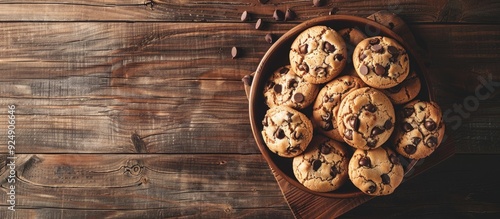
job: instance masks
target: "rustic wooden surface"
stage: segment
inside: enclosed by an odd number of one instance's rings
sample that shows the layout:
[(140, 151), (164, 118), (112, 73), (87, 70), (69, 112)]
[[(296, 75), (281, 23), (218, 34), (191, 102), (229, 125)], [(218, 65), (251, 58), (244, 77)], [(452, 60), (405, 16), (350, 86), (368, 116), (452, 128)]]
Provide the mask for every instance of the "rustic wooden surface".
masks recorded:
[[(0, 200), (0, 218), (155, 218), (178, 217), (213, 218), (292, 218), (293, 214), (269, 168), (255, 145), (249, 123), (246, 96), (240, 79), (253, 71), (270, 45), (264, 41), (265, 33), (282, 34), (302, 21), (327, 14), (334, 7), (337, 14), (347, 14), (365, 17), (379, 10), (390, 10), (404, 19), (428, 55), (426, 59), (433, 91), (444, 112), (449, 112), (447, 135), (455, 140), (456, 155), (405, 183), (391, 196), (376, 198), (344, 214), (340, 218), (444, 218), (494, 218), (500, 216), (500, 206), (496, 163), (500, 157), (500, 91), (500, 62), (500, 1), (494, 1), (337, 1), (329, 0), (324, 7), (312, 7), (312, 1), (285, 1), (271, 0), (265, 5), (256, 0), (202, 1), (146, 1), (142, 0), (114, 1), (37, 1), (0, 1), (0, 119), (0, 153)], [(11, 103), (16, 105), (16, 212), (8, 211), (8, 174), (7, 145), (8, 107)], [(272, 19), (273, 10), (293, 9), (299, 17), (294, 21), (277, 22)], [(254, 21), (240, 22), (240, 15), (245, 10), (251, 12), (254, 18), (262, 18), (267, 24), (263, 30), (254, 30)], [(241, 57), (232, 60), (230, 51), (233, 46), (242, 48)], [(482, 89), (485, 80), (494, 81)]]

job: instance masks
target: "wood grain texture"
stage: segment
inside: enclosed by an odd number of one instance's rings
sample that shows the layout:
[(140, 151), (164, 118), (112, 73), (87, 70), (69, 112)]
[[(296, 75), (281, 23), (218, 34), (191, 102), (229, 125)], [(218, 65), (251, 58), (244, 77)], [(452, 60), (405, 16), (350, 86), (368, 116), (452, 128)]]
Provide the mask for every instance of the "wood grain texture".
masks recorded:
[[(416, 0), (336, 1), (328, 0), (324, 7), (312, 7), (311, 0), (293, 1), (270, 0), (265, 6), (254, 0), (205, 1), (165, 0), (69, 0), (65, 1), (9, 0), (0, 2), (0, 124), (7, 124), (7, 105), (16, 103), (16, 213), (7, 211), (8, 203), (0, 202), (0, 219), (50, 218), (293, 218), (290, 207), (305, 210), (306, 206), (289, 206), (269, 168), (255, 144), (250, 130), (247, 101), (241, 78), (255, 70), (261, 58), (270, 46), (263, 38), (268, 32), (280, 36), (300, 22), (329, 13), (334, 7), (336, 13), (365, 17), (379, 10), (394, 12), (405, 20), (428, 56), (426, 60), (436, 100), (448, 114), (447, 144), (455, 146), (458, 155), (404, 183), (394, 195), (374, 199), (356, 208), (363, 200), (347, 205), (335, 206), (344, 210), (342, 218), (381, 218), (500, 217), (497, 186), (499, 182), (493, 177), (500, 152), (498, 136), (500, 132), (498, 83), (500, 79), (499, 68), (500, 2), (492, 0), (480, 1), (424, 1)], [(0, 134), (0, 193), (0, 199), (7, 200), (9, 168), (6, 164), (7, 135)], [(293, 9), (298, 16), (296, 20), (283, 22), (273, 21), (273, 10)], [(253, 20), (241, 23), (240, 16), (245, 9), (252, 14)], [(234, 45), (241, 49), (241, 57), (231, 59), (230, 50)], [(262, 18), (266, 24), (263, 30), (254, 30), (256, 18)], [(432, 160), (427, 160), (415, 169), (428, 168)], [(488, 87), (484, 87), (484, 80), (492, 81)]]
[[(27, 154), (18, 156), (16, 163), (17, 171), (16, 184), (16, 218), (58, 218), (62, 217), (91, 218), (97, 215), (112, 218), (132, 218), (140, 216), (148, 218), (157, 217), (207, 217), (211, 218), (252, 217), (290, 217), (291, 213), (270, 171), (262, 172), (263, 169), (269, 169), (260, 155), (116, 155), (110, 154), (88, 155), (74, 155), (68, 154), (54, 155)], [(5, 178), (8, 173), (6, 157), (1, 156), (0, 178)], [(8, 183), (2, 179), (0, 198), (6, 200)], [(9, 218), (10, 213), (4, 210), (7, 206), (1, 203), (0, 218)]]
[[(494, 166), (500, 157), (499, 155), (455, 155), (455, 156), (415, 178), (408, 181), (401, 185), (393, 195), (375, 198), (338, 218), (440, 218), (444, 217), (461, 218), (496, 218), (500, 216), (500, 203), (497, 198), (500, 194), (496, 188), (500, 180), (492, 177), (490, 169), (484, 167)], [(389, 203), (399, 203), (395, 206)], [(423, 189), (422, 185), (427, 185)]]
[[(271, 32), (281, 35), (295, 24), (271, 24), (266, 31), (254, 30), (246, 24), (240, 23), (219, 24), (207, 23), (91, 23), (33, 23), (27, 26), (20, 23), (0, 23), (0, 28), (5, 34), (0, 37), (0, 47), (4, 49), (0, 56), (0, 91), (0, 105), (16, 104), (20, 147), (17, 153), (134, 153), (138, 151), (131, 139), (135, 132), (144, 143), (143, 153), (258, 153), (250, 131), (245, 93), (240, 79), (254, 70), (270, 45), (264, 42), (264, 33)], [(482, 89), (481, 93), (490, 92), (489, 98), (479, 101), (479, 106), (464, 117), (456, 112), (454, 105), (463, 105), (481, 84), (479, 76), (500, 82), (500, 75), (491, 69), (500, 69), (500, 56), (494, 52), (500, 50), (498, 41), (500, 33), (497, 25), (469, 25), (420, 24), (409, 26), (417, 35), (417, 39), (428, 52), (427, 63), (436, 99), (445, 112), (450, 110), (448, 134), (456, 139), (458, 153), (478, 153), (491, 152), (500, 153), (499, 140), (495, 138), (477, 138), (473, 136), (497, 136), (500, 132), (500, 124), (494, 116), (499, 109), (498, 85), (492, 92)], [(239, 46), (245, 54), (239, 59), (230, 59), (231, 46)], [(0, 117), (0, 123), (6, 124), (6, 117)], [(7, 136), (1, 135), (0, 141), (4, 141)], [(20, 32), (24, 35), (13, 34)]]
[(336, 14), (347, 14), (365, 17), (377, 11), (386, 10), (396, 13), (413, 22), (434, 22), (497, 23), (500, 19), (500, 6), (498, 1), (491, 0), (478, 2), (470, 0), (464, 1), (450, 1), (446, 0), (432, 1), (404, 0), (394, 1), (388, 0), (366, 1), (336, 1), (330, 0), (322, 7), (312, 7), (312, 1), (308, 0), (298, 1), (270, 1), (266, 4), (261, 4), (257, 1), (239, 0), (221, 1), (205, 1), (195, 0), (191, 1), (179, 0), (175, 1), (165, 0), (129, 0), (123, 1), (111, 0), (99, 1), (93, 0), (89, 1), (73, 0), (61, 2), (61, 1), (22, 0), (18, 1), (2, 1), (0, 9), (0, 21), (160, 21), (229, 22), (239, 22), (241, 13), (246, 10), (252, 13), (255, 19), (262, 18), (268, 22), (273, 22), (272, 16), (274, 10), (278, 9), (284, 11), (289, 8), (295, 11), (298, 16), (294, 22), (298, 22), (322, 15), (328, 15), (331, 9), (336, 8)]

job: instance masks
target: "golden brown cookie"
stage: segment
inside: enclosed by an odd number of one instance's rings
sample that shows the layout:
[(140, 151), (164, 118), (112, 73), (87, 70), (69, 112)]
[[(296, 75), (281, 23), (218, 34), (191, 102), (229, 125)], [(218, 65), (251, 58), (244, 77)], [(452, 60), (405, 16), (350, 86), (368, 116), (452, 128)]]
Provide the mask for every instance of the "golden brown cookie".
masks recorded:
[(410, 71), (410, 73), (404, 81), (394, 87), (386, 89), (382, 89), (381, 91), (388, 96), (392, 103), (395, 104), (404, 104), (410, 101), (416, 97), (419, 93), (421, 88), (421, 83), (419, 78), (415, 71)]
[(347, 61), (347, 63), (352, 63), (352, 55), (355, 48), (361, 41), (367, 38), (365, 34), (360, 30), (356, 28), (345, 28), (338, 31), (338, 32), (343, 38), (346, 44), (348, 56)]
[(432, 154), (441, 143), (444, 136), (445, 128), (440, 107), (434, 102), (415, 100), (405, 105), (401, 110), (398, 111), (398, 122), (396, 130), (393, 137), (394, 145), (397, 152), (403, 156), (412, 159), (419, 159), (424, 158)]
[(293, 157), (299, 155), (306, 149), (312, 138), (313, 134), (313, 127), (311, 121), (302, 113), (290, 107), (284, 106), (277, 106), (269, 109), (266, 114), (262, 122), (263, 128), (261, 133), (265, 143), (269, 149), (271, 151), (282, 157)]
[(318, 85), (307, 82), (302, 78), (298, 76), (291, 70), (289, 65), (278, 68), (268, 80), (264, 89), (264, 96), (266, 100), (266, 104), (270, 107), (276, 106), (283, 105), (291, 107), (295, 109), (302, 109), (310, 105), (315, 99), (319, 91), (319, 87)]
[(367, 150), (357, 149), (354, 153), (349, 163), (349, 177), (353, 184), (364, 193), (369, 195), (376, 196), (387, 195), (393, 193), (396, 188), (401, 184), (404, 176), (404, 169), (396, 153), (390, 149), (384, 146), (371, 150)]
[(356, 148), (367, 150), (377, 148), (387, 141), (393, 132), (393, 126), (395, 122), (395, 117), (393, 105), (387, 97), (383, 93), (376, 89), (369, 87), (365, 87), (354, 90), (342, 99), (337, 116), (338, 130), (345, 142)]
[(337, 141), (344, 141), (338, 130), (336, 117), (342, 98), (354, 90), (366, 86), (360, 78), (346, 75), (346, 76), (337, 77), (325, 85), (320, 91), (313, 105), (312, 117), (311, 119), (314, 126), (317, 131)]
[(409, 57), (405, 49), (395, 40), (388, 37), (375, 36), (361, 41), (356, 47), (353, 54), (353, 65), (361, 79), (368, 85), (380, 89), (384, 89), (393, 87), (402, 82), (408, 75), (410, 67)]
[(311, 83), (318, 84), (326, 83), (341, 73), (346, 63), (347, 52), (345, 43), (341, 36), (334, 30), (326, 26), (313, 26), (300, 33), (291, 46), (289, 57), (291, 67), (296, 74), (302, 77), (307, 81)]
[(346, 182), (348, 178), (348, 172), (349, 156), (347, 148), (344, 144), (320, 135), (316, 135), (304, 153), (298, 156), (294, 157), (292, 162), (294, 174), (299, 182), (303, 184), (307, 188), (314, 191), (325, 192), (336, 190)]

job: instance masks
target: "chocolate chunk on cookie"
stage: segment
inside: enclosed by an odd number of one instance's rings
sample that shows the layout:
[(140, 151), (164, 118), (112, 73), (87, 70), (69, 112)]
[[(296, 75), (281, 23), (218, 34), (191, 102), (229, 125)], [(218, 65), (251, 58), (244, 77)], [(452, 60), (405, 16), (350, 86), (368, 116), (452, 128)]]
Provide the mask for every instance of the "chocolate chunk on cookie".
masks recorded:
[(277, 106), (269, 109), (266, 114), (262, 122), (263, 128), (261, 133), (264, 141), (269, 149), (271, 151), (282, 157), (293, 157), (299, 155), (306, 149), (312, 138), (313, 134), (313, 127), (311, 121), (302, 113), (290, 107), (284, 106)]
[(325, 83), (331, 80), (335, 77), (340, 74), (346, 64), (347, 52), (345, 43), (342, 37), (334, 30), (326, 26), (313, 26), (300, 33), (291, 45), (289, 56), (291, 67), (296, 73), (310, 83), (319, 84)]
[(370, 87), (364, 87), (353, 91), (343, 98), (340, 104), (337, 115), (337, 120), (338, 130), (344, 141), (355, 148), (367, 150), (379, 147), (389, 139), (393, 131), (393, 125), (395, 121), (395, 115), (393, 106), (388, 97), (378, 90)]
[(353, 53), (353, 65), (361, 79), (370, 86), (381, 89), (391, 88), (399, 84), (406, 78), (409, 73), (410, 66), (409, 57), (405, 49), (395, 40), (387, 37), (376, 36), (362, 40), (356, 47)]
[(415, 100), (407, 104), (397, 113), (398, 119), (398, 123), (393, 138), (394, 145), (397, 152), (403, 156), (412, 159), (419, 159), (424, 158), (432, 154), (442, 141), (444, 136), (445, 128), (440, 107), (434, 102)]
[(314, 126), (317, 131), (337, 141), (344, 141), (337, 128), (337, 114), (342, 98), (354, 90), (365, 86), (364, 82), (357, 77), (346, 75), (334, 79), (325, 85), (319, 92), (313, 106), (312, 117), (311, 119)]
[(415, 71), (410, 71), (409, 75), (407, 77), (404, 81), (397, 85), (393, 87), (386, 89), (382, 89), (381, 91), (388, 96), (392, 103), (395, 104), (404, 104), (410, 101), (416, 97), (419, 93), (421, 88), (421, 83), (419, 78)]
[(348, 174), (352, 183), (364, 193), (373, 196), (379, 196), (392, 194), (397, 187), (399, 186), (403, 179), (404, 173), (404, 169), (395, 152), (384, 146), (371, 150), (367, 150), (357, 149), (350, 160)]
[(293, 70), (291, 70), (289, 65), (283, 66), (275, 70), (275, 71), (268, 80), (264, 88), (263, 92), (267, 105), (270, 107), (283, 105), (291, 107), (295, 109), (302, 109), (313, 103), (319, 91), (319, 86), (305, 81), (304, 79), (296, 75)]
[(348, 166), (350, 157), (347, 150), (346, 145), (321, 135), (316, 135), (304, 153), (293, 158), (293, 171), (296, 178), (301, 183), (307, 188), (314, 191), (323, 192), (327, 192), (335, 190), (342, 186), (348, 180)]

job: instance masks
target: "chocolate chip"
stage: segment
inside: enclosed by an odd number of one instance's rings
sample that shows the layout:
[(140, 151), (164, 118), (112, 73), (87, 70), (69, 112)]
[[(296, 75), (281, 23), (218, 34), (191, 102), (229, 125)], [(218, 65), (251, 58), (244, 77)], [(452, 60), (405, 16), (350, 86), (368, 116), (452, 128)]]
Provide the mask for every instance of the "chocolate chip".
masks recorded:
[(312, 162), (313, 168), (313, 170), (316, 171), (321, 167), (322, 163), (320, 160), (315, 160)]
[(375, 73), (380, 76), (384, 75), (386, 72), (385, 68), (381, 65), (377, 64), (375, 66)]
[(335, 45), (334, 47), (331, 43), (327, 42), (324, 42), (323, 47), (325, 52), (330, 53), (332, 53), (336, 50)]
[(325, 114), (321, 115), (321, 117), (323, 121), (327, 121), (331, 120), (332, 117), (330, 112), (325, 112)]
[(317, 67), (316, 69), (315, 67), (316, 74), (319, 76), (323, 76), (327, 74), (326, 69), (322, 67)]
[(379, 38), (373, 38), (369, 40), (369, 44), (372, 45), (379, 44), (380, 42)]
[(367, 75), (369, 72), (369, 70), (367, 66), (365, 65), (361, 65), (359, 69), (359, 73), (363, 75)]
[(324, 4), (324, 0), (313, 0), (313, 6), (318, 7), (325, 5)]
[(382, 183), (385, 184), (390, 184), (390, 178), (388, 174), (383, 174), (381, 175)]
[(299, 65), (298, 68), (299, 70), (304, 71), (307, 73), (309, 72), (309, 68), (307, 64), (305, 63), (303, 63)]
[(398, 60), (398, 56), (397, 55), (393, 55), (393, 56), (389, 58), (389, 61), (393, 63), (396, 63)]
[(265, 39), (267, 43), (268, 42), (270, 44), (274, 43), (274, 40), (275, 38), (273, 34), (268, 33), (268, 34), (265, 35)]
[(390, 158), (390, 162), (394, 164), (400, 164), (400, 161), (396, 154), (392, 154), (388, 157)]
[(304, 99), (305, 99), (303, 94), (301, 93), (298, 93), (294, 94), (293, 98), (296, 103), (300, 103), (304, 101)]
[(231, 51), (231, 55), (233, 59), (237, 58), (239, 54), (239, 49), (236, 47), (232, 47)]
[(275, 137), (279, 139), (283, 139), (285, 137), (285, 133), (284, 130), (280, 129), (279, 128), (275, 134)]
[(376, 112), (377, 109), (375, 105), (374, 107), (374, 105), (370, 103), (370, 104), (365, 105), (364, 108), (365, 109), (370, 112), (372, 113)]
[(371, 139), (371, 140), (367, 142), (367, 146), (371, 148), (374, 148), (376, 145), (378, 141), (375, 139)]
[(369, 157), (362, 157), (358, 162), (359, 165), (362, 166), (370, 167), (371, 169), (371, 161)]
[(334, 60), (338, 61), (342, 61), (344, 58), (344, 56), (340, 54), (335, 54), (334, 56)]
[(307, 53), (308, 45), (306, 44), (299, 46), (299, 53), (302, 54), (306, 54)]
[(384, 131), (384, 130), (378, 127), (374, 127), (371, 132), (371, 133), (372, 136), (376, 136), (383, 133)]
[(333, 96), (331, 96), (328, 100), (328, 102), (334, 102), (335, 100)]
[(284, 19), (284, 13), (280, 10), (276, 9), (273, 14), (273, 18), (277, 21), (283, 21)]
[(429, 137), (426, 143), (427, 146), (432, 147), (436, 147), (438, 143), (438, 139), (434, 136), (430, 136), (432, 137)]
[(376, 186), (375, 185), (371, 185), (366, 192), (369, 194), (373, 194), (376, 190)]
[(407, 118), (411, 116), (414, 112), (414, 109), (412, 108), (405, 108), (403, 111), (404, 116)]
[(264, 23), (262, 20), (263, 19), (259, 19), (256, 21), (255, 28), (256, 30), (260, 30), (263, 29)]
[(414, 145), (418, 145), (420, 143), (421, 139), (422, 138), (417, 137), (413, 137), (411, 140), (411, 141)]
[(323, 130), (328, 131), (333, 130), (333, 126), (332, 121), (325, 121), (325, 123), (323, 127), (322, 126)]
[(403, 131), (408, 132), (412, 131), (413, 130), (413, 126), (409, 123), (404, 123), (402, 127), (403, 129)]
[(365, 59), (367, 56), (367, 55), (363, 53), (363, 54), (360, 55), (359, 58), (361, 61)]
[(426, 129), (430, 131), (434, 131), (436, 129), (437, 125), (434, 121), (430, 120), (428, 121), (426, 121), (424, 125)]
[(356, 131), (358, 130), (360, 121), (359, 120), (356, 116), (351, 116), (348, 120), (348, 122), (351, 127), (352, 128), (354, 128), (352, 129)]
[(260, 0), (258, 1), (262, 4), (266, 4), (269, 0)]
[(384, 124), (384, 129), (387, 130), (391, 129), (393, 126), (393, 125), (390, 119), (388, 119)]
[(253, 76), (249, 75), (245, 75), (242, 79), (242, 81), (243, 81), (245, 85), (249, 86), (251, 85), (253, 80)]
[(392, 46), (388, 46), (387, 50), (390, 54), (395, 55), (399, 55), (399, 51), (396, 47)]
[(294, 114), (290, 112), (287, 112), (287, 121), (291, 121), (290, 122), (292, 121), (292, 116), (293, 118)]
[(339, 8), (335, 7), (334, 7), (329, 11), (329, 15), (333, 15), (337, 13), (339, 10)]
[(331, 148), (327, 145), (322, 145), (320, 151), (322, 154), (327, 154), (331, 153)]
[(334, 179), (336, 177), (339, 172), (335, 166), (332, 166), (330, 169), (330, 177), (331, 175)]
[(414, 145), (408, 144), (410, 145), (406, 145), (404, 148), (404, 151), (408, 154), (410, 155), (415, 153), (416, 151), (416, 146)]
[(275, 84), (273, 88), (273, 90), (277, 93), (281, 93), (282, 91), (282, 86), (279, 84)]
[(296, 16), (295, 12), (290, 9), (287, 9), (285, 13), (285, 21), (293, 20), (297, 17)]
[(240, 19), (244, 22), (245, 21), (249, 21), (251, 18), (250, 14), (246, 11), (245, 10), (242, 14)]
[(291, 88), (297, 87), (298, 85), (297, 81), (293, 79), (291, 79), (288, 83), (288, 87)]
[(294, 139), (298, 139), (296, 140), (301, 139), (303, 138), (303, 137), (302, 133), (296, 132), (295, 131), (293, 135)]
[(351, 140), (353, 139), (353, 131), (350, 129), (348, 129), (344, 131), (344, 136), (346, 139)]
[(373, 52), (378, 53), (382, 53), (383, 51), (383, 47), (379, 44), (374, 44), (376, 45), (372, 45), (370, 48)]
[(281, 74), (285, 74), (289, 72), (289, 68), (285, 67), (284, 67), (280, 69), (279, 72)]

